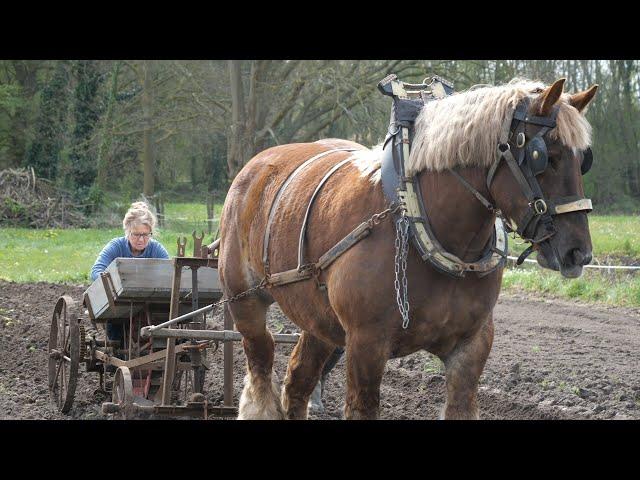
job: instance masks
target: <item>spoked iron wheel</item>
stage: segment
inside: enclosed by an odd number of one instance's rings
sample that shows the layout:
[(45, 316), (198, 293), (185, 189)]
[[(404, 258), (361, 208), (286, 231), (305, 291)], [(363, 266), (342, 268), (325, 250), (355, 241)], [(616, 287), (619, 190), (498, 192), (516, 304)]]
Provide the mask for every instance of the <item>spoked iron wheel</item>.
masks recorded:
[(80, 331), (77, 316), (77, 304), (71, 297), (64, 295), (59, 298), (54, 309), (50, 332), (48, 354), (49, 352), (48, 367), (49, 389), (51, 398), (55, 401), (61, 413), (68, 413), (72, 406), (74, 399), (78, 376), (80, 356)]
[(113, 383), (112, 402), (119, 406), (119, 418), (125, 420), (134, 418), (133, 403), (134, 396), (133, 393), (133, 384), (130, 370), (126, 367), (119, 367), (115, 374)]

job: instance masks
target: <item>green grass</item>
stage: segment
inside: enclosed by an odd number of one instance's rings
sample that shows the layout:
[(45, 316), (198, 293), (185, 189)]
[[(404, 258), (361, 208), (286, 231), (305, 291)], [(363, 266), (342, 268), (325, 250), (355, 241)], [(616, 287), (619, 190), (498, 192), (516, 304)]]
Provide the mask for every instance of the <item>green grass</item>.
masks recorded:
[(616, 306), (640, 307), (640, 272), (634, 274), (626, 273), (617, 273), (611, 274), (584, 268), (582, 277), (575, 279), (566, 279), (557, 272), (542, 269), (534, 264), (530, 266), (506, 269), (503, 278), (503, 291), (520, 292), (530, 292), (540, 294), (546, 298), (559, 298), (574, 299), (586, 302), (592, 302)]
[[(99, 253), (110, 239), (123, 235), (122, 228), (100, 229), (60, 229), (38, 230), (23, 228), (0, 228), (0, 279), (18, 282), (87, 283), (89, 282), (89, 272)], [(156, 231), (154, 238), (162, 243), (171, 255), (175, 255), (177, 251), (177, 236), (187, 236), (186, 254), (190, 256), (193, 252), (192, 231), (197, 230), (198, 237), (203, 230), (205, 234), (203, 242), (210, 243), (217, 230), (219, 215), (222, 205), (216, 205), (215, 220), (211, 235), (207, 234), (206, 213), (206, 206), (197, 204), (166, 204), (165, 211), (167, 218), (166, 226)]]
[[(593, 269), (584, 269), (582, 277), (575, 279), (566, 279), (558, 273), (543, 269), (534, 264), (525, 263), (519, 268), (506, 268), (503, 279), (503, 290), (514, 292), (519, 291), (542, 294), (547, 298), (553, 297), (600, 303), (610, 305), (640, 307), (640, 273), (620, 272), (610, 273)], [(594, 258), (593, 264), (621, 265), (640, 264), (640, 216), (616, 216), (589, 215), (589, 222)], [(518, 245), (510, 237), (509, 246), (511, 255), (518, 256), (527, 245)]]
[[(594, 260), (609, 264), (607, 260), (611, 258), (631, 258), (640, 261), (640, 215), (628, 216), (606, 216), (590, 214), (588, 218), (593, 248)], [(515, 241), (510, 237), (509, 244), (511, 255), (518, 256), (528, 245), (517, 245)]]
[(594, 247), (594, 256), (598, 257), (606, 255), (632, 257), (636, 259), (640, 259), (640, 216), (636, 215), (632, 216), (593, 216), (589, 215), (590, 230)]

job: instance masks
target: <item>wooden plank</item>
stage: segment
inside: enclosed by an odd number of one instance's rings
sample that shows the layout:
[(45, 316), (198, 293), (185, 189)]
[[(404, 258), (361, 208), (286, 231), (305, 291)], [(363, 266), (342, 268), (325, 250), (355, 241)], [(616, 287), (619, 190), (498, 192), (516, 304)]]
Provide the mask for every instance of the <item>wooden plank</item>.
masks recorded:
[[(166, 349), (164, 350), (158, 351), (151, 354), (140, 357), (127, 361), (122, 360), (114, 356), (106, 354), (100, 350), (95, 350), (95, 357), (102, 362), (118, 367), (125, 366), (131, 369), (142, 366), (165, 359), (167, 351)], [(178, 344), (174, 350), (174, 355), (182, 352), (188, 344)]]
[[(168, 259), (133, 259), (121, 258), (113, 261), (109, 268), (113, 269), (114, 284), (118, 298), (127, 298), (143, 296), (162, 297), (170, 299), (173, 274), (172, 260)], [(217, 270), (209, 267), (200, 267), (198, 271), (198, 290), (203, 298), (221, 292), (221, 288)], [(190, 292), (192, 287), (191, 275), (186, 274), (181, 275), (180, 290), (181, 296)], [(181, 272), (191, 269), (184, 267)]]

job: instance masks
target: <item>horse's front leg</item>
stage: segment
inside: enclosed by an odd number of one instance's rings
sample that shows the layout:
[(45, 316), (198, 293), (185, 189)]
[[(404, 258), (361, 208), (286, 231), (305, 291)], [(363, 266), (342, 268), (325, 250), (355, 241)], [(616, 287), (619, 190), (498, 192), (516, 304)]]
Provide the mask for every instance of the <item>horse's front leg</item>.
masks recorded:
[(479, 412), (477, 402), (477, 394), (479, 378), (482, 372), (492, 346), (494, 331), (492, 315), (490, 314), (487, 320), (474, 336), (460, 341), (453, 351), (444, 358), (446, 377), (447, 399), (440, 418), (449, 419), (479, 419)]
[(282, 391), (282, 405), (285, 410), (287, 419), (306, 419), (308, 415), (308, 401), (311, 394), (320, 377), (323, 366), (335, 347), (328, 344), (307, 332), (303, 332), (291, 355)]
[(346, 419), (375, 419), (379, 418), (380, 386), (385, 366), (389, 356), (387, 346), (381, 338), (385, 336), (378, 331), (356, 331), (347, 333), (346, 352), (347, 391), (344, 413)]

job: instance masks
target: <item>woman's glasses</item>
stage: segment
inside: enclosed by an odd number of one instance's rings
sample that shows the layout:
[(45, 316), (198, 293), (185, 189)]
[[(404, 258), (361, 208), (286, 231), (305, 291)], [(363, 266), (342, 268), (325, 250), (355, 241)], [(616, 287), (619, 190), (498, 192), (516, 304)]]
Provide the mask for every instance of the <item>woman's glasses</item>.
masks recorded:
[(131, 233), (130, 235), (135, 238), (140, 239), (145, 239), (145, 240), (151, 237), (152, 235), (151, 231), (150, 233)]

